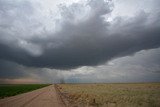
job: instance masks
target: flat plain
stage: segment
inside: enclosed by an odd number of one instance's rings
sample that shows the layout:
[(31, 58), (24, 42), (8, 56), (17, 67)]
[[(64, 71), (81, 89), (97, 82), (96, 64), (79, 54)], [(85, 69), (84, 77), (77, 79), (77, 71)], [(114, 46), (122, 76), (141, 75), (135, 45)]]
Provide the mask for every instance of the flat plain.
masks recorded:
[(70, 105), (70, 106), (85, 107), (160, 107), (160, 83), (116, 83), (112, 84), (59, 84), (58, 87), (62, 94), (66, 99)]

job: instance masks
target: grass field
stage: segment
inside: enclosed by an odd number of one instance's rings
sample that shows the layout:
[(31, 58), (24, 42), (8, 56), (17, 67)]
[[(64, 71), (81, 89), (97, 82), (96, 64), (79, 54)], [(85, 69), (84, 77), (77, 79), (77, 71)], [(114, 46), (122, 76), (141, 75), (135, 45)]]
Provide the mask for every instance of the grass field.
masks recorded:
[(87, 106), (98, 107), (160, 107), (160, 83), (137, 83), (133, 84), (134, 83), (130, 84), (60, 84), (58, 85), (60, 90), (64, 96), (68, 99), (69, 103), (73, 105), (77, 105), (85, 107)]
[(16, 84), (12, 85), (2, 84), (4, 85), (0, 85), (0, 98), (9, 97), (7, 96), (12, 96), (23, 93), (34, 90), (40, 88), (50, 85), (48, 84), (23, 84), (19, 85), (21, 84), (14, 85)]

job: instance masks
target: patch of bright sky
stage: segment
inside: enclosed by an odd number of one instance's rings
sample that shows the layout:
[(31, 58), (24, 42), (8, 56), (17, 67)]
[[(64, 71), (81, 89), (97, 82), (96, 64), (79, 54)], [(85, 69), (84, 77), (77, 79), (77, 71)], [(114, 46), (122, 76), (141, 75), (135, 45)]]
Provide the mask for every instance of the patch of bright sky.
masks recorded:
[(156, 6), (159, 2), (160, 4), (159, 0), (113, 0), (114, 4), (114, 10), (112, 12), (111, 17), (109, 17), (108, 21), (112, 21), (114, 18), (118, 16), (123, 17), (134, 17), (136, 13), (140, 12), (141, 11), (145, 11), (143, 12), (149, 13), (154, 11), (160, 9), (160, 8), (157, 8), (160, 6)]
[(132, 15), (130, 16), (134, 15), (134, 13), (139, 11), (152, 12), (150, 11), (154, 10), (158, 8), (155, 8), (155, 4), (156, 6), (159, 0), (114, 0), (115, 6), (115, 10), (114, 12), (118, 14), (119, 12), (119, 15)]
[(32, 0), (32, 2), (33, 2), (35, 6), (37, 11), (36, 12), (38, 13), (35, 13), (36, 15), (37, 20), (40, 20), (43, 26), (43, 28), (42, 28), (44, 32), (48, 31), (50, 32), (54, 32), (58, 30), (59, 28), (60, 30), (60, 26), (58, 26), (60, 22), (61, 19), (59, 18), (61, 18), (59, 8), (58, 6), (61, 4), (63, 5), (64, 4), (68, 6), (69, 5), (73, 3), (85, 1), (86, 0)]

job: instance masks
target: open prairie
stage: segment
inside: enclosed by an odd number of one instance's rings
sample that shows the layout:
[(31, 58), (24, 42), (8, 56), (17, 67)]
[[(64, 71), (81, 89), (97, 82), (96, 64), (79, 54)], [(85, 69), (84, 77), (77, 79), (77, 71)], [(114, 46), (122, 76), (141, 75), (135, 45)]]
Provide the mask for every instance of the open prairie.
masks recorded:
[(80, 106), (102, 107), (160, 107), (160, 83), (133, 83), (129, 84), (129, 83), (124, 84), (118, 83), (114, 83), (116, 84), (59, 84), (58, 87), (61, 92), (63, 96), (66, 100), (70, 106), (75, 106), (82, 107)]

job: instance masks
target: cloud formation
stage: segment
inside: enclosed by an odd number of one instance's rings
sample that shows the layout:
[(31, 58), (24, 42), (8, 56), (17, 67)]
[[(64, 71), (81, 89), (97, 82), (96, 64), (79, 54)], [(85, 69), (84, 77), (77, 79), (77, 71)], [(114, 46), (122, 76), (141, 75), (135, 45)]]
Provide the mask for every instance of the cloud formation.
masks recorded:
[(10, 79), (22, 77), (26, 77), (27, 75), (28, 74), (23, 71), (24, 69), (24, 67), (19, 65), (15, 63), (2, 60), (0, 60), (0, 78), (10, 78)]
[(36, 16), (35, 13), (40, 11), (33, 6), (33, 1), (21, 1), (13, 2), (9, 0), (0, 0), (0, 59), (17, 63), (25, 66), (34, 67), (46, 68), (63, 69), (71, 69), (83, 66), (96, 66), (107, 62), (113, 59), (125, 56), (132, 55), (137, 52), (144, 50), (152, 49), (160, 47), (160, 13), (159, 11), (148, 13), (142, 11), (136, 14), (135, 16), (127, 18), (128, 17), (116, 17), (111, 21), (107, 21), (107, 17), (108, 18), (112, 12), (113, 8), (113, 3), (109, 0), (110, 1), (98, 0), (92, 0), (84, 2), (73, 3), (73, 4), (67, 6), (64, 4), (59, 5), (59, 19), (53, 21), (53, 26), (56, 27), (52, 29), (48, 29), (41, 20), (45, 16)]

